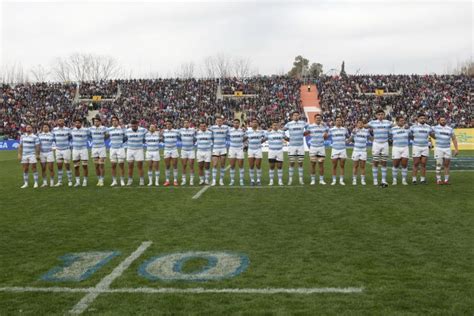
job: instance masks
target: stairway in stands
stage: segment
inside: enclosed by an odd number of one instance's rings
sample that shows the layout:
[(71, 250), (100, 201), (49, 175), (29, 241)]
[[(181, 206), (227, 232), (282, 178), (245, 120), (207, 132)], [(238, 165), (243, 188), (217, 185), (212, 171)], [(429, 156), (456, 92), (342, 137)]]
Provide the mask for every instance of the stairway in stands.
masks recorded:
[(308, 92), (308, 85), (301, 85), (300, 90), (300, 94), (302, 106), (306, 117), (308, 118), (308, 123), (314, 123), (314, 115), (321, 112), (321, 108), (319, 102), (319, 96), (318, 91), (316, 85), (309, 85), (310, 88)]

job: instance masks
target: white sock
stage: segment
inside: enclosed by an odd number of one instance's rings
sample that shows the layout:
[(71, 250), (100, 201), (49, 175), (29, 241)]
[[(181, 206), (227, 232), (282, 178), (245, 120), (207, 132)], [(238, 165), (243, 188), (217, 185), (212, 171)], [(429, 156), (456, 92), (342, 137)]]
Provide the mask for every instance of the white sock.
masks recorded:
[(301, 179), (303, 179), (303, 167), (298, 167), (298, 172), (300, 180)]
[(27, 173), (23, 173), (23, 177), (24, 183), (28, 183), (29, 178), (29, 174)]
[(168, 169), (165, 170), (166, 181), (169, 181), (170, 174), (170, 170)]
[(176, 181), (178, 177), (178, 169), (173, 169), (173, 179)]
[(378, 181), (378, 168), (374, 167), (372, 170), (373, 175), (373, 179), (374, 181)]
[(225, 176), (225, 168), (221, 168), (220, 171), (220, 179), (223, 180)]
[(249, 169), (249, 173), (250, 181), (253, 182), (254, 180), (254, 169)]
[(277, 172), (279, 182), (281, 179), (282, 181), (283, 170), (282, 169), (278, 169)]
[(274, 175), (274, 170), (273, 169), (269, 169), (269, 180), (272, 181), (273, 181)]
[(257, 180), (258, 182), (261, 181), (262, 170), (261, 169), (257, 169)]
[(58, 170), (58, 182), (62, 182), (63, 174), (63, 170)]
[(243, 181), (244, 179), (244, 169), (242, 168), (240, 169), (239, 170), (239, 180)]
[(294, 169), (293, 167), (289, 167), (289, 179), (292, 180), (293, 179)]
[(214, 168), (212, 170), (212, 178), (215, 182), (217, 175), (217, 170), (218, 169)]
[(153, 179), (153, 171), (148, 171), (148, 176), (150, 184), (151, 183)]
[(233, 183), (235, 176), (235, 168), (233, 169), (232, 167), (230, 170), (230, 178)]
[(381, 167), (382, 178), (382, 182), (386, 182), (387, 168), (388, 167)]
[(408, 169), (406, 168), (402, 168), (402, 173), (401, 171), (402, 175), (402, 179), (405, 180), (406, 180), (407, 175), (408, 171)]

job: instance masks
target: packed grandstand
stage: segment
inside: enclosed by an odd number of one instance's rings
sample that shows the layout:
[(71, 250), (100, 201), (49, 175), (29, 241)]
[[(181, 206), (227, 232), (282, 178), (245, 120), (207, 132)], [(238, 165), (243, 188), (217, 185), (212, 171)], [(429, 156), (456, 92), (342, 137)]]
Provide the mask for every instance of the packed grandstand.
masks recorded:
[[(267, 128), (274, 120), (288, 121), (291, 112), (301, 108), (300, 88), (309, 82), (284, 76), (260, 76), (246, 79), (229, 78), (221, 79), (145, 79), (74, 83), (35, 83), (11, 85), (4, 84), (0, 86), (1, 97), (0, 102), (0, 135), (10, 139), (18, 139), (27, 123), (38, 129), (44, 122), (53, 126), (57, 117), (64, 117), (69, 126), (75, 118), (87, 118), (92, 108), (108, 123), (113, 115), (117, 116), (126, 124), (136, 118), (144, 128), (155, 123), (161, 128), (166, 120), (171, 120), (179, 127), (183, 120), (214, 122), (216, 115), (221, 115), (229, 122), (236, 116), (246, 122), (256, 117), (263, 128)], [(449, 118), (449, 124), (457, 128), (472, 127), (473, 108), (471, 104), (472, 77), (461, 75), (359, 75), (355, 76), (324, 76), (311, 81), (317, 88), (323, 120), (331, 127), (336, 116), (341, 116), (347, 128), (352, 129), (357, 118), (372, 119), (375, 109), (382, 108), (391, 120), (400, 115), (405, 117), (409, 123), (413, 122), (419, 112), (427, 114), (429, 124), (433, 124), (439, 115), (444, 114)], [(92, 97), (100, 97), (102, 101), (92, 103)], [(384, 95), (378, 95), (375, 90), (382, 90)]]

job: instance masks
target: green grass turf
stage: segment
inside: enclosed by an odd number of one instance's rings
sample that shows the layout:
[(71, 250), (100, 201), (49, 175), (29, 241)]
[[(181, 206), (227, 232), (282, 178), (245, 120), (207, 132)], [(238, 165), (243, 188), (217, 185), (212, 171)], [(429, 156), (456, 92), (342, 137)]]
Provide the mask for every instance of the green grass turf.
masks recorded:
[[(400, 186), (383, 189), (371, 185), (354, 187), (349, 183), (352, 163), (348, 161), (346, 169), (346, 187), (313, 186), (264, 189), (243, 188), (227, 189), (211, 188), (195, 201), (191, 197), (202, 188), (185, 189), (179, 188), (115, 189), (108, 187), (111, 171), (107, 170), (106, 187), (96, 188), (93, 174), (88, 188), (53, 188), (20, 190), (21, 171), (14, 152), (0, 152), (0, 286), (37, 286), (93, 287), (143, 242), (149, 240), (154, 243), (112, 284), (112, 288), (161, 287), (194, 288), (235, 288), (364, 287), (362, 294), (261, 295), (253, 294), (101, 294), (84, 314), (112, 315), (176, 313), (187, 314), (259, 314), (263, 313), (340, 314), (439, 314), (472, 315), (474, 308), (474, 229), (474, 173), (457, 171), (451, 174), (452, 186), (435, 186), (433, 173), (429, 173), (428, 186)], [(202, 282), (151, 281), (138, 275), (138, 268), (146, 260), (161, 254), (184, 251), (229, 251), (247, 254), (250, 261), (248, 269), (238, 276), (218, 281)], [(0, 293), (0, 314), (65, 314), (85, 295), (80, 293)], [(57, 258), (67, 253), (116, 250), (122, 253), (82, 282), (55, 282), (39, 280), (41, 276), (62, 262)], [(206, 262), (192, 260), (184, 267), (186, 271), (193, 271)], [(264, 162), (264, 185), (267, 181), (267, 166)], [(474, 157), (473, 152), (463, 152), (462, 157)], [(326, 181), (329, 180), (329, 164), (326, 164)], [(371, 184), (370, 166), (366, 176)], [(306, 173), (310, 163), (305, 161)]]

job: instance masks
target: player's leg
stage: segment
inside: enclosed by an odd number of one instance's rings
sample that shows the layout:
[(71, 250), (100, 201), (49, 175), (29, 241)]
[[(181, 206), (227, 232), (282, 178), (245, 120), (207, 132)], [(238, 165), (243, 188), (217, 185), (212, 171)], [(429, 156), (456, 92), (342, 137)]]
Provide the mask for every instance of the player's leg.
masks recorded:
[(244, 166), (243, 151), (240, 157), (242, 158), (237, 158), (237, 164), (239, 168), (239, 183), (242, 187), (244, 184)]
[[(192, 187), (194, 185), (194, 181), (195, 171), (194, 169), (195, 159), (191, 158), (188, 160), (189, 166), (189, 183)], [(194, 153), (193, 154), (194, 156)]]
[(257, 177), (256, 184), (259, 185), (261, 185), (261, 174), (262, 176), (261, 163), (262, 159), (261, 157), (257, 157), (255, 160), (255, 162)]
[(176, 156), (171, 158), (171, 162), (173, 167), (173, 184), (174, 186), (178, 186), (178, 156), (177, 158)]
[(316, 184), (316, 170), (317, 160), (317, 156), (313, 154), (310, 154), (310, 167), (311, 181), (310, 185), (312, 185)]
[(198, 160), (198, 173), (200, 180), (199, 185), (203, 185), (205, 183), (204, 178), (204, 161), (201, 161), (199, 158)]
[(388, 143), (381, 148), (380, 155), (381, 171), (382, 177), (381, 182), (383, 186), (387, 186), (387, 170), (388, 150)]
[(450, 165), (451, 159), (449, 158), (445, 158), (443, 159), (444, 173), (444, 184), (449, 184), (450, 169)]
[(41, 170), (42, 182), (41, 188), (42, 187), (46, 187), (47, 185), (47, 174), (48, 168), (47, 163), (45, 159), (43, 161), (43, 156), (40, 163)]
[(248, 157), (249, 168), (249, 172), (250, 184), (253, 185), (254, 185), (255, 181), (254, 180), (254, 176), (255, 158), (253, 157)]
[(299, 181), (300, 185), (304, 185), (304, 171), (303, 166), (305, 155), (305, 153), (304, 148), (300, 148), (298, 151), (297, 159), (298, 167), (298, 173)]
[[(182, 179), (181, 185), (186, 185), (186, 177), (188, 162), (189, 159), (187, 158), (181, 158), (182, 172)], [(183, 155), (183, 151), (182, 154), (180, 155)]]
[(317, 160), (319, 167), (319, 184), (324, 185), (326, 184), (324, 180), (324, 171), (325, 173), (324, 167), (325, 157), (323, 156), (317, 156)]
[(408, 157), (402, 157), (400, 160), (400, 164), (402, 169), (401, 174), (402, 172), (402, 183), (403, 185), (407, 185), (407, 178), (408, 168), (407, 170), (408, 164)]
[(125, 184), (125, 163), (122, 159), (121, 161), (119, 160), (118, 164), (120, 172), (120, 180), (121, 186), (124, 186)]
[(352, 184), (355, 185), (357, 184), (357, 179), (359, 168), (359, 164), (360, 160), (359, 159), (355, 159), (355, 161), (353, 157), (353, 162), (352, 179)]
[(341, 185), (345, 185), (344, 181), (345, 167), (345, 158), (341, 158), (339, 164), (340, 162), (340, 173), (339, 182)]
[(76, 187), (80, 186), (80, 164), (81, 162), (79, 158), (77, 161), (75, 156), (73, 162), (74, 166), (75, 184), (74, 186)]
[(67, 159), (65, 157), (64, 163), (68, 180), (68, 186), (72, 186), (72, 174), (70, 158), (69, 156)]
[(117, 162), (112, 160), (112, 156), (111, 159), (111, 170), (112, 182), (111, 186), (116, 186), (117, 182), (116, 183), (117, 166)]
[(205, 184), (208, 185), (209, 183), (210, 171), (210, 167), (211, 163), (210, 160), (208, 160), (204, 162), (205, 174)]
[(225, 172), (226, 162), (226, 157), (225, 153), (219, 157), (220, 163), (220, 179), (219, 183), (220, 185), (224, 185)]
[(219, 160), (219, 156), (213, 154), (212, 157), (212, 161), (211, 159), (212, 165), (212, 184), (210, 185), (216, 185), (217, 172), (217, 168)]
[(335, 185), (336, 184), (337, 174), (337, 167), (339, 158), (335, 157), (331, 159), (332, 167), (332, 181), (331, 185)]
[(366, 169), (365, 171), (366, 165), (366, 160), (359, 160), (359, 167), (360, 171), (361, 183), (362, 185), (366, 185), (365, 179), (365, 175)]
[(413, 165), (412, 176), (412, 180), (413, 184), (417, 184), (418, 169), (420, 164), (420, 157), (417, 157), (413, 156)]
[(24, 182), (22, 187), (20, 188), (26, 188), (28, 187), (29, 179), (29, 163), (25, 162), (24, 164), (22, 161), (21, 166), (22, 164), (23, 178), (23, 182)]
[[(59, 158), (56, 156), (57, 167), (58, 177), (57, 182), (55, 186), (57, 187), (62, 185), (63, 171), (64, 166), (64, 162), (63, 158)], [(56, 151), (56, 155), (58, 155), (58, 151)]]
[(282, 170), (283, 164), (283, 153), (281, 153), (281, 159), (276, 161), (277, 173), (278, 181), (278, 185), (281, 186), (283, 185), (283, 178), (282, 180), (283, 174), (283, 168)]
[(235, 176), (236, 159), (237, 158), (229, 156), (230, 173), (230, 184), (228, 185), (232, 185), (234, 184)]
[(137, 160), (137, 166), (139, 177), (139, 185), (142, 186), (144, 185), (144, 174), (143, 163), (143, 159), (139, 159), (141, 160)]
[(397, 185), (398, 172), (400, 167), (401, 159), (397, 157), (397, 158), (392, 160), (392, 185)]
[[(153, 169), (155, 177), (155, 186), (159, 186), (160, 172), (160, 162), (159, 157), (155, 157), (152, 162), (153, 164)], [(159, 152), (156, 154), (159, 155)]]
[(54, 186), (54, 180), (55, 174), (54, 167), (54, 163), (53, 161), (49, 161), (48, 163), (47, 161), (48, 170), (49, 168), (50, 178), (50, 185), (51, 187)]
[[(147, 161), (148, 169), (147, 173), (148, 177), (148, 182), (147, 186), (152, 186), (153, 184), (153, 175), (154, 163), (151, 157), (147, 157)], [(147, 154), (148, 156), (148, 153)]]
[(36, 161), (34, 162), (30, 162), (31, 172), (32, 170), (34, 181), (34, 188), (37, 188), (38, 186), (38, 178), (37, 165)]
[(420, 157), (420, 184), (426, 184), (426, 168), (428, 157), (424, 155)]
[(83, 186), (87, 186), (88, 172), (88, 161), (85, 156), (81, 161), (83, 169)]
[(294, 169), (296, 158), (296, 156), (292, 154), (290, 155), (289, 156), (289, 166), (288, 175), (289, 173), (288, 185), (291, 185), (293, 180), (294, 173)]
[(271, 186), (273, 185), (274, 175), (274, 170), (276, 162), (276, 160), (274, 159), (269, 159), (269, 185)]
[(129, 160), (128, 158), (128, 177), (127, 186), (129, 186), (133, 184), (134, 165), (134, 160)]
[(170, 184), (170, 172), (171, 162), (171, 158), (167, 153), (164, 160), (165, 164), (165, 181), (164, 185), (167, 186)]

